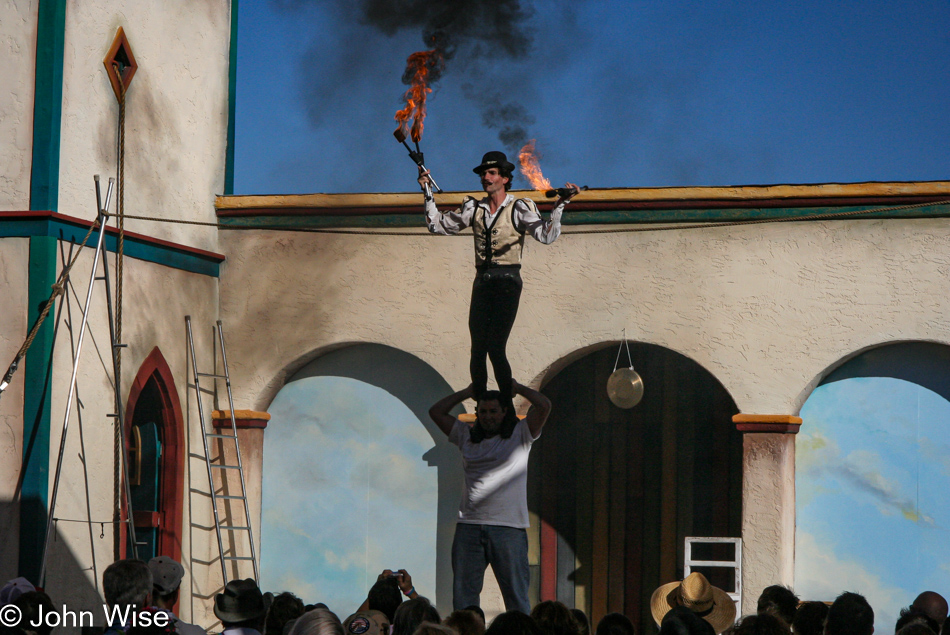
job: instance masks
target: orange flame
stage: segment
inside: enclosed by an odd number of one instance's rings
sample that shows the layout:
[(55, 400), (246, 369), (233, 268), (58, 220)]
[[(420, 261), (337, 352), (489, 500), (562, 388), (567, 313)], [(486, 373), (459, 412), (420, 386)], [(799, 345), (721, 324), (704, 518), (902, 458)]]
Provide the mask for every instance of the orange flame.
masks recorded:
[[(395, 113), (395, 119), (400, 123), (396, 131), (404, 138), (410, 136), (414, 142), (420, 142), (423, 132), (424, 120), (426, 113), (426, 103), (427, 95), (433, 91), (427, 84), (430, 70), (434, 69), (440, 72), (445, 59), (441, 51), (434, 49), (427, 51), (421, 51), (411, 54), (407, 59), (407, 75), (411, 75), (411, 84), (404, 97), (407, 106)], [(412, 118), (411, 133), (409, 122)]]
[(535, 147), (536, 140), (532, 139), (520, 149), (518, 157), (522, 173), (536, 191), (546, 191), (553, 188), (549, 180), (543, 176), (539, 163)]

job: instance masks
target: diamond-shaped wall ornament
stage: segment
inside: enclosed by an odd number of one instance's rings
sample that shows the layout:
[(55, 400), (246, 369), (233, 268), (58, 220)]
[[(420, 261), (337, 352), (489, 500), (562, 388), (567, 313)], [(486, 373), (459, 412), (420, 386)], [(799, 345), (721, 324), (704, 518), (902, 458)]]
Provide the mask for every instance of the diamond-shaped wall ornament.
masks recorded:
[(120, 25), (112, 44), (103, 62), (117, 99), (121, 101), (122, 87), (127, 91), (137, 69), (137, 65), (129, 41)]

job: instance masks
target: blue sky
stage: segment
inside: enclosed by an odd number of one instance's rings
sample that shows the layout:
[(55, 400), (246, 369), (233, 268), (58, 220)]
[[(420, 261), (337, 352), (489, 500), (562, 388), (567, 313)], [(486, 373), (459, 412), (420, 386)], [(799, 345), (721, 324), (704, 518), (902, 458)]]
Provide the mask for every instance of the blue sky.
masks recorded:
[[(527, 44), (527, 54), (515, 59), (498, 54), (498, 46), (481, 44), (488, 57), (473, 55), (478, 39), (462, 44), (430, 99), (423, 146), (430, 169), (447, 191), (478, 188), (472, 169), (485, 151), (501, 147), (496, 131), (483, 125), (484, 95), (495, 92), (523, 106), (529, 136), (537, 138), (545, 173), (555, 184), (569, 180), (598, 187), (928, 180), (947, 180), (950, 139), (950, 2), (936, 1), (797, 2), (573, 0), (521, 1), (529, 15), (515, 25)], [(392, 34), (367, 24), (355, 0), (262, 0), (239, 4), (238, 75), (235, 194), (414, 190), (414, 167), (392, 134), (406, 56), (424, 47), (419, 26), (392, 28)]]
[(950, 485), (950, 445), (946, 441), (950, 415), (950, 402), (935, 393), (910, 382), (887, 378), (854, 378), (817, 387), (800, 412), (804, 422), (796, 444), (797, 529), (795, 590), (803, 599), (828, 601), (844, 590), (865, 594), (874, 609), (878, 632), (891, 632), (900, 608), (909, 605), (920, 591), (931, 589), (945, 594), (950, 586), (950, 515), (945, 498)]

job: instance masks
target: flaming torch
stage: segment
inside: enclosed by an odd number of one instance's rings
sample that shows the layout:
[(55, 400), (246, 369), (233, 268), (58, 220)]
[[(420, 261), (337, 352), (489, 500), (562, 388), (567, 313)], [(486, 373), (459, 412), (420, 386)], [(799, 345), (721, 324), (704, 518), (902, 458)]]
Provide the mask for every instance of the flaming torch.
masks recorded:
[[(553, 188), (551, 182), (543, 175), (539, 164), (538, 155), (535, 148), (536, 140), (532, 139), (521, 148), (518, 157), (522, 173), (529, 182), (532, 188), (537, 191), (543, 191), (547, 198), (574, 196), (578, 190), (574, 188)], [(580, 190), (587, 190), (588, 186), (582, 186)]]
[[(404, 94), (406, 106), (396, 112), (395, 119), (399, 124), (393, 134), (395, 138), (405, 146), (411, 159), (424, 171), (428, 171), (424, 164), (424, 156), (418, 144), (423, 134), (427, 95), (433, 91), (428, 84), (439, 77), (444, 68), (445, 58), (441, 51), (434, 49), (413, 53), (408, 57), (406, 70), (402, 80), (411, 87)], [(442, 192), (430, 174), (429, 178), (437, 193)], [(411, 136), (416, 150), (410, 147), (406, 140)], [(426, 194), (431, 197), (431, 191), (426, 183)]]

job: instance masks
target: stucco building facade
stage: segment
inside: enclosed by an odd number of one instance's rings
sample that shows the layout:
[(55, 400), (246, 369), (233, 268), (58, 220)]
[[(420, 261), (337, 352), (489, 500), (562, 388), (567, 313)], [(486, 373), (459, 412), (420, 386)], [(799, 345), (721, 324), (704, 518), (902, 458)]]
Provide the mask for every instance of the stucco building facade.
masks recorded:
[[(471, 239), (430, 237), (423, 227), (420, 194), (229, 197), (233, 147), (234, 20), (227, 0), (173, 6), (156, 2), (20, 2), (0, 6), (0, 36), (8, 52), (0, 74), (0, 277), (0, 363), (14, 359), (52, 285), (96, 216), (92, 175), (116, 175), (119, 108), (102, 60), (122, 26), (139, 66), (126, 96), (123, 175), (125, 212), (160, 221), (126, 219), (120, 393), (131, 423), (144, 394), (164, 427), (163, 508), (153, 522), (189, 574), (180, 612), (186, 619), (211, 627), (210, 600), (221, 585), (209, 500), (183, 318), (192, 316), (201, 363), (213, 359), (212, 323), (224, 322), (236, 408), (242, 408), (252, 512), (259, 520), (264, 428), (268, 406), (289, 377), (324, 354), (358, 345), (384, 345), (420, 359), (455, 390), (468, 385), (466, 320), (473, 263)], [(592, 190), (572, 204), (563, 236), (549, 248), (530, 243), (525, 253), (525, 293), (508, 349), (517, 378), (542, 390), (569, 365), (625, 338), (690, 359), (730, 397), (742, 445), (739, 535), (744, 539), (744, 602), (748, 608), (765, 585), (794, 581), (795, 434), (800, 408), (820, 380), (858, 352), (896, 341), (950, 342), (947, 281), (950, 270), (950, 182), (796, 186)], [(92, 268), (87, 249), (16, 376), (0, 400), (3, 506), (0, 576), (37, 575), (85, 291)], [(79, 372), (78, 399), (67, 438), (46, 587), (58, 601), (95, 602), (103, 568), (126, 552), (115, 516), (117, 489), (108, 320), (101, 284), (96, 287)], [(681, 547), (673, 530), (655, 577), (662, 583), (680, 576)], [(545, 587), (545, 531), (538, 525), (539, 598), (549, 599), (555, 587)], [(608, 593), (600, 602), (593, 593), (579, 597), (607, 611), (625, 606)], [(450, 192), (438, 200), (444, 207), (459, 203), (463, 194)], [(109, 239), (110, 272), (116, 273), (115, 232)], [(159, 221), (221, 222), (219, 227)], [(795, 221), (723, 225), (731, 221)]]

